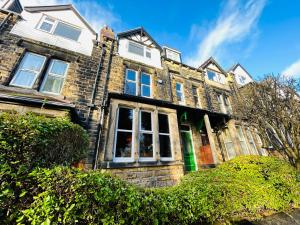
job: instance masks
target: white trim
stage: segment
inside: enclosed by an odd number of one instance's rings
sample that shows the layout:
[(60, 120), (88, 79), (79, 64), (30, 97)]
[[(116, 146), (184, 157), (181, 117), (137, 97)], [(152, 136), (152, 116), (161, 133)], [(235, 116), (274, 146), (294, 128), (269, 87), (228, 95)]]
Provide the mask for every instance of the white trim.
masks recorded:
[[(79, 43), (80, 36), (82, 35), (82, 28), (81, 28), (77, 26), (64, 21), (58, 19), (51, 16), (46, 15), (48, 14), (43, 14), (43, 15), (40, 20), (36, 27), (37, 30), (48, 33), (52, 35), (56, 36), (72, 41)], [(71, 27), (75, 29), (80, 31), (80, 33), (77, 39), (77, 40), (66, 37), (60, 35), (54, 34), (55, 30), (56, 30), (57, 26), (60, 22), (61, 23)], [(45, 30), (41, 29), (42, 24), (44, 23), (47, 17), (55, 21), (51, 24), (53, 25), (50, 31), (49, 32)], [(50, 24), (51, 22), (50, 23), (46, 21), (46, 22)]]
[[(135, 128), (134, 130), (135, 122), (135, 110), (132, 108), (124, 106), (118, 106), (116, 119), (115, 130), (114, 138), (113, 157), (113, 162), (134, 162), (134, 148), (135, 140), (134, 142), (135, 132)], [(115, 156), (116, 152), (116, 146), (118, 134), (118, 131), (132, 133), (131, 150), (131, 157), (117, 157)], [(119, 116), (119, 112), (120, 108), (123, 108), (132, 110), (133, 115), (132, 124), (132, 130), (128, 130), (118, 129)]]
[[(176, 81), (176, 85), (175, 88), (177, 100), (179, 104), (185, 105), (185, 98), (184, 91), (184, 87), (183, 83)], [(178, 101), (178, 97), (177, 92), (181, 93), (182, 99), (182, 101)], [(180, 91), (177, 90), (177, 84), (181, 85), (180, 86)]]
[[(36, 80), (41, 73), (43, 69), (47, 58), (45, 56), (30, 52), (26, 52), (24, 56), (21, 61), (20, 65), (18, 67), (17, 71), (14, 75), (9, 85), (12, 86), (27, 88), (29, 88), (31, 89), (36, 81)], [(24, 63), (28, 56), (29, 55), (35, 55), (40, 57), (43, 58), (43, 62), (39, 70), (40, 71), (36, 71), (27, 69), (20, 69), (23, 67)], [(14, 84), (15, 80), (17, 76), (20, 72), (21, 71), (26, 71), (33, 72), (35, 74), (35, 78), (32, 82), (30, 86), (29, 86)]]
[[(138, 140), (138, 149), (139, 161), (143, 162), (156, 161), (156, 151), (154, 143), (155, 139), (154, 141), (154, 113), (152, 111), (146, 110), (141, 109), (140, 111), (139, 109), (139, 117), (138, 122), (139, 120)], [(153, 157), (141, 157), (140, 154), (140, 134), (150, 134), (152, 135)], [(151, 131), (147, 130), (142, 130), (142, 126), (141, 128), (142, 122), (142, 112), (150, 113), (151, 115)]]
[[(50, 65), (47, 70), (46, 74), (43, 80), (40, 90), (40, 92), (45, 93), (56, 95), (60, 95), (62, 91), (64, 85), (67, 72), (69, 68), (69, 63), (65, 62), (66, 61), (56, 59), (52, 59), (50, 63)], [(45, 84), (49, 76), (56, 77), (62, 79), (63, 79), (61, 90), (58, 93), (54, 92), (43, 91)], [(66, 64), (67, 65), (66, 69), (64, 73), (65, 74), (61, 76), (56, 74), (50, 73), (51, 70), (55, 61), (60, 62), (62, 62)]]
[[(159, 128), (159, 123), (158, 126), (158, 139), (160, 135), (169, 136), (171, 152), (171, 157), (160, 157), (160, 161), (174, 161), (174, 156), (172, 140), (173, 139), (173, 135), (171, 135), (170, 122), (170, 118), (169, 114), (162, 112), (158, 112), (158, 124), (159, 122), (159, 114), (166, 115), (168, 119), (168, 121), (169, 133), (160, 133)], [(160, 152), (159, 154), (161, 155), (160, 142), (159, 138), (158, 140)]]
[[(137, 96), (138, 92), (138, 86), (137, 88), (138, 84), (137, 86), (138, 82), (138, 72), (136, 70), (130, 69), (126, 69), (125, 79), (125, 83), (124, 92), (125, 94), (129, 94), (130, 96), (130, 93), (125, 92), (127, 91), (126, 88), (127, 82), (132, 83), (136, 84), (135, 85), (135, 96)], [(129, 80), (127, 79), (128, 75), (128, 71), (133, 71), (135, 74), (135, 81), (131, 80)]]
[[(141, 72), (140, 75), (140, 95), (141, 97), (152, 98), (152, 76), (150, 74), (143, 72)], [(142, 93), (142, 87), (144, 86), (148, 86), (150, 89), (150, 96), (144, 96)], [(150, 79), (150, 83), (149, 85), (145, 84), (142, 83), (142, 76), (143, 74), (148, 75)]]

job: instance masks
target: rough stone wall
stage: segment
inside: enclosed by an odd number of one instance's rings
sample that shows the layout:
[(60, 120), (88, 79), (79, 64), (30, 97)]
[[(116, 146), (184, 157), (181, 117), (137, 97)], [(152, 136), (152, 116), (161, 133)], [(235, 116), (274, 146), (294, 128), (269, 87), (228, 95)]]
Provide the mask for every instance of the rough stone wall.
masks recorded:
[(144, 167), (140, 167), (121, 169), (103, 169), (103, 171), (107, 171), (113, 174), (134, 184), (145, 187), (154, 187), (171, 186), (177, 184), (180, 180), (184, 174), (182, 165), (173, 165), (171, 166), (160, 166)]

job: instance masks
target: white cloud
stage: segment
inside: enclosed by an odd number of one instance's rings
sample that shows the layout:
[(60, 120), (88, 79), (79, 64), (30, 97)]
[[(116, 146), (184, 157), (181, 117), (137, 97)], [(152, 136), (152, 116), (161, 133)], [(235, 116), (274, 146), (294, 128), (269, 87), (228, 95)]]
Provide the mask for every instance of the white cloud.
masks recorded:
[(21, 0), (22, 5), (25, 6), (51, 5), (62, 4), (73, 4), (76, 8), (81, 14), (90, 24), (95, 30), (97, 32), (105, 25), (112, 27), (116, 24), (120, 22), (118, 16), (113, 13), (110, 9), (106, 8), (99, 3), (99, 1), (95, 1), (89, 0), (91, 1), (71, 0)]
[(198, 45), (196, 53), (187, 59), (188, 63), (195, 66), (199, 66), (203, 62), (211, 56), (215, 56), (223, 57), (219, 55), (222, 53), (222, 48), (227, 44), (233, 43), (241, 41), (250, 35), (255, 27), (265, 5), (267, 0), (248, 0), (244, 1), (234, 0), (228, 0), (224, 6), (214, 26), (202, 40)]
[(286, 68), (282, 73), (284, 76), (288, 76), (298, 78), (300, 78), (300, 59), (298, 60)]

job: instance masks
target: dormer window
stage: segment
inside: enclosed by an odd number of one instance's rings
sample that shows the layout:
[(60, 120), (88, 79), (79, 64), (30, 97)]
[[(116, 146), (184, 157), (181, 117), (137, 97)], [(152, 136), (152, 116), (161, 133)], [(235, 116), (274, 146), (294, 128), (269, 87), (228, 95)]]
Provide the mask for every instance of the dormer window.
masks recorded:
[(68, 24), (48, 16), (43, 16), (43, 17), (38, 27), (40, 30), (65, 38), (76, 41), (78, 41), (81, 31), (80, 29)]
[(207, 70), (207, 75), (208, 79), (216, 82), (224, 84), (225, 82), (225, 78), (223, 74), (220, 74), (216, 72), (211, 70)]
[(173, 51), (169, 49), (166, 49), (166, 57), (172, 60), (179, 62), (181, 62), (180, 55), (180, 53), (178, 52)]
[(144, 56), (144, 46), (141, 45), (137, 43), (133, 42), (129, 42), (128, 49), (128, 51), (134, 54), (141, 55), (139, 56)]

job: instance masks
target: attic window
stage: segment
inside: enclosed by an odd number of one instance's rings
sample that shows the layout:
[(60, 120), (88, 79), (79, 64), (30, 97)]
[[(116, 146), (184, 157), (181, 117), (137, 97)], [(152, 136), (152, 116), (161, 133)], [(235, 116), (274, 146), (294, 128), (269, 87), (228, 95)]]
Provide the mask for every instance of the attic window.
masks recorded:
[(207, 75), (208, 79), (219, 83), (225, 84), (225, 76), (222, 74), (220, 74), (216, 72), (209, 70), (207, 70)]
[(141, 45), (133, 42), (129, 42), (128, 49), (128, 51), (134, 54), (141, 55), (139, 56), (144, 56), (144, 46)]
[(80, 29), (73, 26), (65, 23), (56, 19), (48, 17), (49, 16), (43, 16), (43, 17), (38, 27), (40, 30), (65, 38), (76, 41), (78, 41), (81, 31)]
[(181, 62), (180, 58), (180, 54), (178, 52), (172, 51), (168, 49), (166, 49), (166, 54), (167, 58), (171, 59), (178, 62)]
[(239, 80), (241, 84), (245, 84), (246, 80), (247, 79), (243, 76), (239, 75), (238, 78), (239, 76)]

